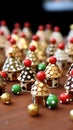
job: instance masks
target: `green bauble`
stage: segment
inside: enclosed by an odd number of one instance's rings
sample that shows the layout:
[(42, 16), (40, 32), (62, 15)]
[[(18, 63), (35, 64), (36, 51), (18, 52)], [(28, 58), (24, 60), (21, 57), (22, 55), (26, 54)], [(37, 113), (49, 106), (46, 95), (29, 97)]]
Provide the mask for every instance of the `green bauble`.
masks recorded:
[(56, 108), (58, 104), (58, 100), (57, 96), (53, 94), (49, 94), (49, 95), (46, 100), (46, 104), (48, 108)]
[(20, 94), (21, 90), (21, 88), (20, 84), (15, 84), (11, 87), (13, 88), (11, 89), (13, 94)]
[(38, 70), (40, 71), (44, 71), (46, 67), (46, 64), (44, 63), (39, 63), (38, 66)]

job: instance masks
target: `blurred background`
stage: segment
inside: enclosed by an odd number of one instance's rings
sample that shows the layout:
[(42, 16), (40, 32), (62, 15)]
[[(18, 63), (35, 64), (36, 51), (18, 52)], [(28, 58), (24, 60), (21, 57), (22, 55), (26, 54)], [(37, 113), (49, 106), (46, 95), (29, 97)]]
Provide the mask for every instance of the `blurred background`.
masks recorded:
[(53, 25), (51, 26), (56, 26), (56, 25), (60, 26), (62, 34), (65, 35), (69, 34), (68, 33), (70, 24), (72, 24), (73, 22), (73, 0), (30, 0), (32, 1), (28, 0), (21, 1), (23, 0), (19, 1), (18, 0), (15, 4), (15, 1), (9, 1), (7, 4), (7, 1), (1, 1), (0, 6), (1, 4), (0, 9), (0, 20), (6, 20), (7, 22), (7, 24), (10, 30), (12, 30), (15, 22), (19, 22), (21, 25), (22, 28), (25, 21), (29, 21), (31, 24), (31, 26), (34, 33), (37, 29), (38, 25), (42, 24), (45, 25), (46, 23), (50, 23)]
[(45, 10), (50, 12), (51, 10), (51, 12), (56, 11), (57, 12), (62, 11), (60, 12), (65, 11), (72, 11), (73, 9), (73, 0), (43, 0), (43, 7)]

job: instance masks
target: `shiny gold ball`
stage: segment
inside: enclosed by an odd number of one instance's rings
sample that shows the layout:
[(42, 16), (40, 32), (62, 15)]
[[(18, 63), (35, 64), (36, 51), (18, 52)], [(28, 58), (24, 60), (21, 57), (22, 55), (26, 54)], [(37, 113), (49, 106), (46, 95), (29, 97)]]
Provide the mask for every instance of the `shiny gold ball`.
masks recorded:
[(27, 110), (29, 115), (32, 116), (37, 116), (39, 113), (39, 108), (38, 104), (34, 103), (33, 103), (29, 105), (28, 104)]
[(70, 111), (70, 118), (73, 122), (73, 109), (71, 110)]
[(1, 96), (1, 100), (3, 104), (10, 104), (11, 102), (11, 95), (8, 93), (3, 93)]
[(73, 24), (71, 24), (70, 27), (71, 30), (73, 30)]

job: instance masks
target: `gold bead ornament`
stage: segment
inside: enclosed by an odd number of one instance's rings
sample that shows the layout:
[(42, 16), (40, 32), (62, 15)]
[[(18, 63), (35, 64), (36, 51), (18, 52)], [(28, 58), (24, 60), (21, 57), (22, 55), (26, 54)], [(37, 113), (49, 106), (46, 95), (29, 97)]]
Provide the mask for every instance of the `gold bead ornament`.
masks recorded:
[(2, 103), (5, 104), (10, 104), (11, 102), (11, 95), (10, 94), (6, 92), (7, 93), (3, 93), (0, 98), (1, 98)]
[(39, 113), (39, 108), (38, 104), (34, 103), (32, 103), (28, 105), (27, 110), (28, 114), (31, 116), (37, 116)]
[(73, 122), (73, 109), (71, 110), (70, 111), (70, 118)]

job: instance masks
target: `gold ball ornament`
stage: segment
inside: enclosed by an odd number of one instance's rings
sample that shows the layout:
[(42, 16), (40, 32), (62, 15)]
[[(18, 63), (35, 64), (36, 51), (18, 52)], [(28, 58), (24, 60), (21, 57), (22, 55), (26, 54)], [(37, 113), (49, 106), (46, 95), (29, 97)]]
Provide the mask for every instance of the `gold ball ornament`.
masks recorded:
[(73, 24), (71, 24), (70, 27), (71, 30), (73, 30)]
[(29, 105), (28, 104), (27, 111), (30, 116), (37, 116), (39, 113), (39, 108), (38, 104), (34, 103), (33, 103)]
[(71, 110), (70, 111), (70, 118), (73, 122), (73, 109)]
[(8, 93), (3, 93), (1, 96), (1, 100), (3, 104), (10, 104), (11, 102), (11, 95)]

